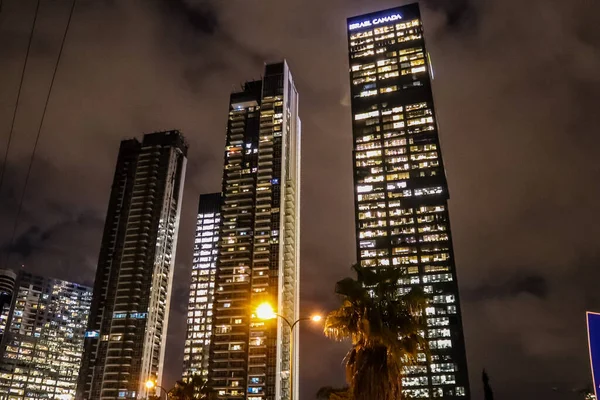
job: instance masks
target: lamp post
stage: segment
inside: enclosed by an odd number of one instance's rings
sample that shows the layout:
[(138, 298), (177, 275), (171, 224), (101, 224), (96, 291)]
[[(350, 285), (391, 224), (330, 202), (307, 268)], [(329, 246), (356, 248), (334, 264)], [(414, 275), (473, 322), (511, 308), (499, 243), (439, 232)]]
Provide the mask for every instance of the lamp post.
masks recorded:
[[(168, 391), (163, 387), (159, 385), (155, 385), (157, 384), (154, 381), (150, 380), (147, 381), (146, 381), (145, 385), (148, 390), (149, 391), (154, 388), (157, 388), (165, 392), (166, 399), (168, 399)], [(160, 398), (160, 390), (159, 392), (159, 400)]]
[(267, 303), (263, 303), (257, 307), (256, 314), (259, 319), (266, 320), (274, 319), (279, 317), (287, 324), (290, 329), (290, 373), (289, 377), (290, 385), (290, 400), (293, 400), (294, 392), (294, 373), (293, 375), (294, 367), (294, 329), (299, 322), (310, 320), (314, 322), (318, 322), (322, 320), (322, 315), (315, 315), (308, 317), (299, 318), (292, 323), (287, 318), (280, 314), (276, 313), (271, 305)]

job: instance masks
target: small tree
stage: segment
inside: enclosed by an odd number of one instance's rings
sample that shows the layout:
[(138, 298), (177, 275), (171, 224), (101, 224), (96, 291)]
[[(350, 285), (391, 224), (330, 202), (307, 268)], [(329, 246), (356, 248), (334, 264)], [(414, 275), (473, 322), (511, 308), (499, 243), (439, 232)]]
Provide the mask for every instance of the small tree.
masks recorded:
[(209, 385), (207, 380), (199, 375), (194, 375), (186, 381), (177, 381), (174, 388), (169, 391), (169, 399), (174, 400), (207, 400), (211, 399), (213, 393)]
[(320, 388), (315, 397), (319, 400), (352, 400), (352, 397), (348, 387), (338, 388), (334, 388), (330, 386)]
[(373, 269), (355, 265), (353, 268), (357, 275), (357, 279), (347, 278), (337, 282), (336, 291), (342, 298), (343, 303), (340, 308), (329, 313), (326, 320), (324, 329), (326, 336), (336, 340), (350, 340), (353, 346), (346, 356), (346, 379), (349, 385), (352, 400), (398, 400), (403, 398), (402, 389), (402, 378), (404, 367), (417, 362), (417, 355), (428, 351), (427, 342), (421, 335), (426, 329), (424, 311), (426, 304), (426, 298), (420, 289), (416, 288), (402, 295), (400, 281), (404, 274), (397, 268), (387, 268)]

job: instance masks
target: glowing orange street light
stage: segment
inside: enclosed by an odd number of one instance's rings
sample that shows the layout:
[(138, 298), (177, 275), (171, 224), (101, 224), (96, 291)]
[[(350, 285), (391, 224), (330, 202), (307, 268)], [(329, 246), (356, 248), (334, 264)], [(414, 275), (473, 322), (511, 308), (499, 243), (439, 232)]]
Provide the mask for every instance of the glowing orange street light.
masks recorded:
[(258, 318), (264, 320), (268, 320), (277, 318), (277, 315), (270, 304), (268, 303), (262, 303), (262, 304), (258, 306), (256, 310), (256, 314)]
[(323, 316), (316, 314), (309, 317), (300, 318), (292, 323), (286, 318), (281, 315), (276, 313), (273, 308), (270, 304), (265, 302), (259, 305), (256, 309), (255, 314), (259, 319), (264, 320), (269, 320), (274, 319), (278, 317), (288, 324), (291, 330), (295, 327), (295, 325), (301, 321), (310, 320), (314, 322), (320, 322)]
[[(145, 385), (149, 392), (153, 389), (155, 388), (161, 390), (165, 392), (166, 398), (168, 398), (168, 391), (164, 388), (161, 386), (156, 384), (156, 382), (150, 379), (145, 382)], [(159, 392), (159, 399), (160, 397), (160, 390)]]
[(293, 364), (294, 356), (293, 358), (294, 338), (293, 331), (295, 327), (299, 322), (309, 320), (315, 322), (319, 322), (322, 320), (322, 316), (317, 314), (309, 317), (300, 318), (292, 323), (285, 317), (275, 312), (272, 306), (268, 303), (262, 303), (257, 308), (255, 313), (258, 318), (262, 320), (270, 320), (279, 317), (289, 326), (291, 335), (290, 340), (290, 352), (292, 356), (290, 358), (290, 400), (293, 400), (294, 389), (293, 370)]

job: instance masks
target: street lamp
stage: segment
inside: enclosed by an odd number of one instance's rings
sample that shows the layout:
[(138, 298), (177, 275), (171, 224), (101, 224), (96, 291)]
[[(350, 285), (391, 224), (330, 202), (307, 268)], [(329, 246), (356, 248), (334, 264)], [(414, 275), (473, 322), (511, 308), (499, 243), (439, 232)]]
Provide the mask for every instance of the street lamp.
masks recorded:
[(294, 368), (293, 363), (294, 359), (294, 355), (293, 351), (294, 347), (294, 334), (293, 334), (295, 326), (300, 322), (309, 320), (315, 322), (319, 322), (322, 320), (322, 316), (317, 314), (307, 317), (299, 318), (292, 323), (282, 315), (275, 312), (272, 306), (268, 303), (261, 303), (256, 310), (256, 316), (262, 320), (268, 320), (275, 319), (278, 317), (282, 319), (290, 328), (290, 400), (293, 400), (294, 388), (293, 372)]
[[(154, 388), (157, 388), (165, 392), (166, 399), (168, 399), (168, 392), (166, 389), (159, 385), (156, 385), (156, 381), (155, 383), (154, 381), (150, 379), (146, 381), (145, 385), (148, 390), (148, 392)], [(159, 399), (160, 397), (160, 390), (159, 392)]]

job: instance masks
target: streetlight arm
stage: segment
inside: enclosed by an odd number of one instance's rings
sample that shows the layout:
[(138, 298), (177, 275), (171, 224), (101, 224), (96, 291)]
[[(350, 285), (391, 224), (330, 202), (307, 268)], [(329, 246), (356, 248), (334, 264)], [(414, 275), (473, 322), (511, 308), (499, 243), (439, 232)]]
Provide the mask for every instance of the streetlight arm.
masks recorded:
[(300, 318), (294, 322), (291, 326), (291, 330), (293, 330), (293, 329), (298, 323), (302, 321), (308, 320), (312, 319), (309, 317), (303, 317), (305, 318)]
[(169, 393), (165, 388), (161, 386), (157, 386), (157, 388), (158, 388), (165, 392), (165, 394), (167, 397), (168, 399), (168, 393)]
[(295, 326), (298, 321), (297, 321), (292, 324), (287, 318), (280, 314), (276, 313), (275, 314), (275, 315), (283, 320), (288, 326), (292, 330), (294, 326)]
[(276, 313), (275, 314), (275, 315), (285, 321), (285, 322), (292, 331), (297, 324), (302, 321), (308, 320), (312, 319), (310, 317), (306, 317), (297, 319), (297, 320), (292, 323), (285, 317), (283, 315)]
[[(299, 322), (307, 320), (311, 320), (314, 318), (308, 317), (300, 318), (291, 323), (289, 319), (282, 315), (274, 312), (271, 306), (267, 303), (266, 303), (258, 307), (257, 311), (257, 315), (262, 319), (272, 319), (276, 316), (284, 321), (290, 329), (291, 336), (290, 339), (289, 348), (291, 357), (289, 363), (289, 399), (293, 400), (294, 396), (294, 345), (294, 329)], [(264, 316), (264, 318), (261, 318), (261, 312)], [(314, 320), (316, 321), (320, 320), (320, 318)]]
[(164, 398), (168, 399), (169, 393), (165, 388), (159, 385), (155, 385), (154, 387), (149, 389), (150, 390), (155, 389), (155, 393), (157, 388), (158, 390), (159, 388), (159, 399), (161, 398), (160, 394), (160, 390), (164, 391), (166, 397)]

